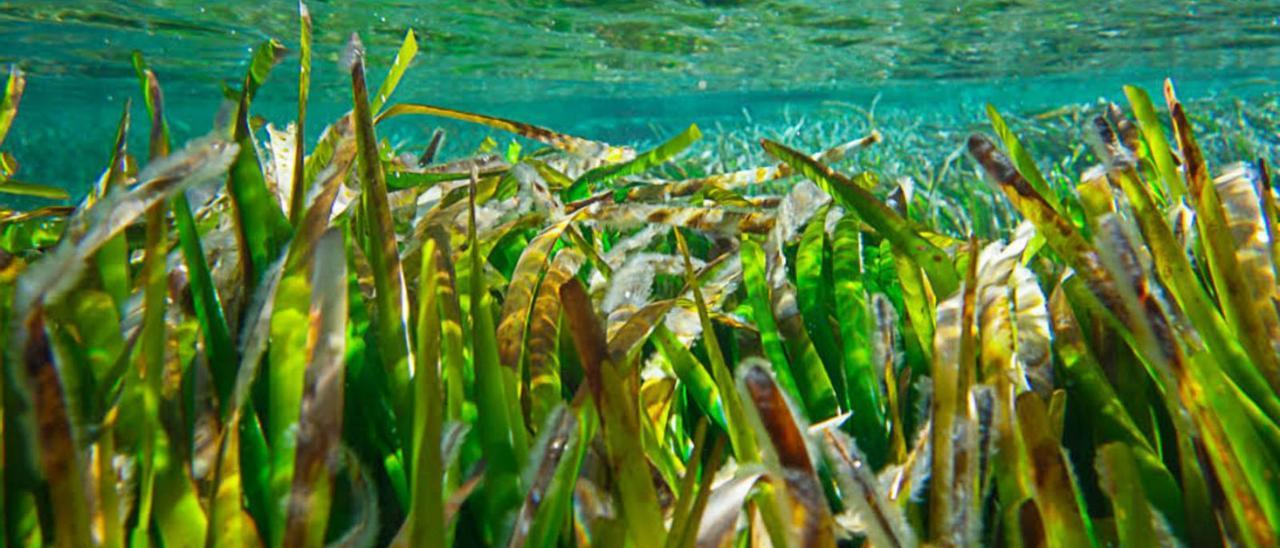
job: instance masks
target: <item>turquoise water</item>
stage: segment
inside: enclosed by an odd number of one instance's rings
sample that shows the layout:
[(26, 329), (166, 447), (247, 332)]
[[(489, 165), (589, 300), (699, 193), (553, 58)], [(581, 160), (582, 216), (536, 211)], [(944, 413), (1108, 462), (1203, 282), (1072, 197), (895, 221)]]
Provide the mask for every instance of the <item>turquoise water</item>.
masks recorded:
[[(931, 127), (971, 127), (988, 101), (1013, 114), (1032, 115), (1062, 105), (1108, 99), (1123, 102), (1120, 85), (1135, 82), (1156, 93), (1163, 77), (1174, 77), (1184, 98), (1274, 111), (1280, 84), (1280, 1), (1201, 2), (1134, 0), (1123, 2), (943, 2), (721, 1), (408, 2), (310, 2), (316, 32), (310, 135), (350, 107), (349, 84), (337, 64), (349, 33), (358, 31), (367, 47), (374, 82), (382, 78), (407, 28), (418, 32), (422, 50), (394, 99), (430, 103), (509, 117), (612, 142), (646, 143), (696, 122), (710, 133), (793, 127), (801, 120), (837, 122), (857, 117), (862, 127), (870, 123), (864, 113), (874, 104), (882, 124), (927, 120)], [(162, 79), (172, 126), (179, 139), (207, 133), (219, 107), (222, 85), (242, 78), (251, 47), (271, 36), (296, 49), (298, 32), (296, 4), (286, 1), (193, 2), (152, 0), (123, 2), (0, 2), (0, 65), (15, 63), (29, 75), (26, 97), (5, 148), (22, 162), (20, 178), (82, 190), (106, 162), (111, 135), (126, 97), (135, 97), (134, 120), (144, 119), (129, 56), (141, 50)], [(296, 51), (289, 54), (260, 94), (254, 110), (280, 127), (292, 120), (297, 93)], [(387, 130), (398, 143), (425, 142), (433, 126), (393, 126)], [(448, 144), (459, 149), (473, 146), (478, 134), (444, 123), (453, 131)], [(133, 131), (140, 151), (146, 131)]]

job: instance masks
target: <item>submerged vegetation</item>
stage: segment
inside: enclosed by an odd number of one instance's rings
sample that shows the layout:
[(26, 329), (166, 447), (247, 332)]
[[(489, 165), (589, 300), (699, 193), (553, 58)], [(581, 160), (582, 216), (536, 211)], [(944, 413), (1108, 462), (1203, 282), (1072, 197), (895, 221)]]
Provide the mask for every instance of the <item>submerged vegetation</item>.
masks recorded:
[[(651, 150), (636, 151), (509, 120), (391, 99), (418, 46), (411, 31), (381, 87), (369, 90), (360, 43), (354, 36), (347, 60), (354, 106), (308, 150), (303, 140), (310, 70), (310, 18), (302, 5), (298, 120), (285, 129), (261, 128), (251, 113), (253, 98), (284, 50), (278, 41), (263, 42), (213, 134), (171, 151), (160, 77), (134, 56), (148, 120), (136, 124), (126, 108), (104, 173), (78, 206), (0, 212), (0, 329), (4, 333), (2, 533), (9, 545), (206, 545), (603, 546), (845, 545), (1277, 545), (1280, 514), (1280, 317), (1277, 312), (1277, 205), (1266, 162), (1210, 167), (1171, 84), (1163, 90), (1166, 119), (1143, 89), (1125, 87), (1131, 114), (1111, 104), (1083, 118), (1092, 145), (1074, 158), (1098, 164), (1078, 173), (1065, 165), (1043, 172), (997, 111), (988, 108), (993, 137), (975, 133), (962, 145), (992, 185), (971, 176), (967, 189), (924, 188), (859, 168), (860, 154), (884, 145), (880, 132), (810, 151), (763, 139), (759, 166), (678, 159), (702, 134), (694, 125)], [(403, 117), (444, 117), (519, 135), (508, 146), (486, 139), (470, 157), (441, 158), (439, 132), (424, 150), (395, 150), (377, 135), (383, 121)], [(15, 158), (0, 156), (0, 192), (65, 199), (60, 190), (22, 181)], [(23, 93), (23, 75), (14, 69), (0, 107), (0, 147)], [(138, 124), (151, 135), (149, 151), (128, 151), (125, 136)]]

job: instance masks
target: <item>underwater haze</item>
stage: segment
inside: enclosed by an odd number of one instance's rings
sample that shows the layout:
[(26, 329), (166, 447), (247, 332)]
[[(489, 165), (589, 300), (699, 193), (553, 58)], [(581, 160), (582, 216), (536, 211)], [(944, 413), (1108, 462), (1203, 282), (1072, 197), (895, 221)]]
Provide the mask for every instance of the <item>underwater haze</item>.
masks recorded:
[[(1162, 78), (1173, 77), (1184, 97), (1228, 104), (1236, 100), (1259, 101), (1272, 110), (1280, 76), (1280, 2), (1265, 0), (1222, 2), (1135, 0), (1119, 2), (1071, 1), (714, 1), (418, 2), (362, 1), (313, 3), (315, 34), (311, 111), (320, 119), (332, 119), (350, 108), (349, 82), (337, 64), (350, 34), (357, 31), (367, 46), (373, 82), (384, 74), (407, 28), (417, 32), (422, 49), (400, 90), (403, 101), (424, 102), (511, 118), (609, 142), (640, 144), (665, 138), (694, 121), (710, 134), (748, 126), (778, 129), (795, 126), (801, 119), (839, 123), (863, 118), (874, 101), (882, 119), (905, 115), (902, 125), (923, 122), (960, 131), (978, 120), (984, 102), (1023, 115), (1103, 98), (1120, 101), (1122, 83), (1157, 89)], [(83, 193), (103, 160), (124, 100), (138, 91), (129, 54), (141, 50), (164, 83), (170, 122), (178, 142), (209, 132), (226, 84), (234, 87), (247, 65), (253, 47), (266, 38), (280, 39), (291, 50), (283, 65), (296, 68), (297, 8), (288, 1), (223, 1), (35, 2), (19, 0), (0, 3), (0, 64), (15, 64), (28, 74), (27, 91), (8, 146), (41, 181)], [(281, 128), (296, 116), (297, 68), (275, 71), (254, 111)], [(425, 142), (430, 134), (422, 129), (393, 127), (391, 136), (404, 142)], [(446, 146), (472, 147), (465, 126), (445, 125), (454, 131)], [(144, 116), (141, 103), (134, 100), (134, 119)], [(322, 127), (313, 124), (307, 131), (314, 140)], [(961, 146), (958, 135), (941, 153)], [(94, 162), (67, 162), (68, 156)]]

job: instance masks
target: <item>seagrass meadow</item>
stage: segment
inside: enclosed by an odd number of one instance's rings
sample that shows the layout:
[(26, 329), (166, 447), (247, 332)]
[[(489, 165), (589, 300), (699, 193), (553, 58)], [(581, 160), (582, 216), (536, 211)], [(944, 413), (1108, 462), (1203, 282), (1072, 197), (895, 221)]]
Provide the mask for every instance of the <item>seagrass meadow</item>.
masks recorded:
[[(397, 85), (419, 48), (410, 31), (378, 89), (368, 84), (362, 44), (353, 36), (342, 66), (350, 86), (350, 111), (336, 120), (308, 119), (312, 20), (301, 5), (297, 118), (282, 129), (253, 114), (253, 101), (285, 50), (275, 39), (257, 46), (240, 85), (228, 89), (215, 131), (181, 146), (170, 141), (160, 76), (139, 53), (133, 60), (147, 119), (132, 121), (125, 103), (108, 162), (83, 198), (46, 185), (10, 154), (0, 155), (0, 193), (24, 196), (21, 209), (0, 209), (0, 330), (4, 352), (0, 533), (11, 546), (886, 546), (1277, 546), (1280, 534), (1280, 314), (1277, 307), (1280, 213), (1259, 134), (1192, 117), (1168, 81), (1158, 95), (1125, 86), (1126, 105), (1099, 103), (1012, 125), (988, 106), (989, 126), (946, 144), (957, 152), (913, 177), (882, 178), (876, 167), (910, 160), (911, 136), (883, 124), (858, 135), (805, 131), (708, 147), (696, 124), (647, 150), (612, 145), (521, 122), (396, 99)], [(456, 155), (444, 154), (439, 130), (424, 147), (395, 147), (379, 133), (389, 119), (431, 127), (439, 118), (474, 124), (494, 135)], [(1036, 125), (1073, 128), (1069, 160), (1041, 166), (1017, 133)], [(26, 90), (24, 73), (13, 68), (0, 105), (0, 150)], [(1224, 146), (1253, 154), (1249, 162), (1210, 163)], [(148, 150), (129, 150), (129, 132), (145, 132)], [(308, 151), (304, 129), (325, 127)], [(1258, 132), (1276, 132), (1274, 110)]]

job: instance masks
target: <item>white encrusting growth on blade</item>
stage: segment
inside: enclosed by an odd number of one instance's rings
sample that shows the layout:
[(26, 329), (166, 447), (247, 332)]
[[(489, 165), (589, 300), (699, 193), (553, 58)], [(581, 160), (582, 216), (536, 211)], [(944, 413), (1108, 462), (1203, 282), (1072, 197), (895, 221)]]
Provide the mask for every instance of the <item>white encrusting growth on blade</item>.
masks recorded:
[(836, 429), (828, 427), (820, 432), (826, 459), (838, 472), (835, 476), (847, 506), (846, 511), (836, 517), (836, 522), (851, 531), (864, 533), (872, 545), (898, 548), (908, 548), (916, 546), (917, 540), (900, 507), (892, 502), (888, 491), (878, 478), (852, 438)]
[(1276, 282), (1277, 277), (1272, 261), (1271, 241), (1259, 199), (1264, 191), (1257, 168), (1241, 163), (1230, 165), (1213, 183), (1221, 199), (1222, 209), (1235, 246), (1235, 258), (1245, 275), (1246, 289), (1252, 298), (1255, 312), (1269, 335), (1273, 350), (1280, 353), (1280, 320), (1277, 316), (1277, 297), (1280, 293), (1280, 286)]
[(1051, 364), (1051, 348), (1052, 336), (1046, 298), (1033, 272), (1024, 266), (1018, 265), (1014, 270), (1010, 279), (1010, 285), (1013, 289), (1013, 301), (1016, 332), (1017, 356), (1025, 369), (1028, 380), (1033, 388), (1044, 387), (1051, 387), (1053, 383), (1053, 372)]
[(350, 71), (356, 62), (363, 62), (364, 54), (364, 46), (358, 34), (359, 33), (352, 33), (347, 44), (340, 55), (338, 65), (345, 71)]
[(775, 225), (779, 241), (789, 243), (799, 236), (801, 229), (821, 207), (831, 202), (830, 196), (819, 188), (816, 184), (806, 179), (796, 183), (785, 196), (777, 209), (777, 221)]
[(659, 237), (668, 233), (672, 228), (664, 225), (653, 224), (644, 227), (635, 233), (615, 243), (611, 249), (602, 256), (609, 266), (614, 269), (621, 268), (624, 262), (635, 252), (646, 247)]
[(272, 124), (268, 123), (266, 127), (269, 139), (267, 143), (270, 159), (264, 166), (265, 180), (269, 191), (283, 211), (289, 210), (292, 191), (294, 184), (294, 171), (293, 166), (296, 143), (296, 125), (292, 122), (283, 130), (278, 129)]
[[(978, 299), (976, 312), (984, 356), (988, 352), (1001, 353), (1009, 351), (1012, 362), (1006, 364), (1019, 393), (1034, 386), (1047, 386), (1052, 384), (1052, 371), (1049, 363), (1051, 338), (1047, 301), (1033, 272), (1022, 264), (1034, 233), (1025, 222), (1017, 231), (1014, 239), (1007, 244), (998, 241), (988, 244), (980, 253), (978, 271)], [(986, 371), (987, 375), (1004, 374), (996, 371)]]
[(137, 176), (138, 183), (130, 187), (119, 187), (100, 199), (94, 207), (80, 212), (69, 220), (63, 238), (56, 248), (28, 267), (26, 274), (19, 279), (13, 299), (14, 318), (23, 318), (34, 306), (57, 300), (73, 289), (89, 263), (87, 259), (110, 239), (124, 230), (128, 224), (144, 214), (146, 210), (176, 193), (225, 173), (238, 152), (238, 146), (211, 135), (197, 141), (177, 153), (155, 161)]
[(721, 208), (693, 207), (682, 205), (662, 205), (642, 203), (632, 204), (618, 204), (598, 202), (589, 206), (587, 215), (594, 225), (621, 230), (629, 230), (655, 223), (688, 228), (723, 237), (734, 237), (742, 232), (765, 233), (774, 225), (774, 215), (768, 212), (729, 210)]
[[(610, 313), (625, 305), (639, 307), (648, 302), (652, 292), (654, 279), (657, 274), (681, 275), (684, 269), (683, 258), (675, 256), (652, 253), (633, 254), (621, 268), (615, 271), (601, 304), (603, 312)], [(695, 264), (699, 269), (701, 264)]]
[(980, 337), (983, 363), (986, 368), (983, 372), (988, 378), (995, 376), (1009, 376), (1009, 381), (1014, 383), (1020, 391), (1027, 389), (1025, 375), (1019, 362), (1014, 355), (1015, 339), (1015, 324), (1012, 316), (1009, 279), (1022, 254), (1027, 241), (1017, 240), (1008, 246), (999, 241), (990, 243), (980, 252), (977, 276), (977, 305), (975, 316)]
[(550, 191), (546, 182), (543, 178), (533, 167), (526, 163), (519, 163), (512, 167), (512, 172), (518, 184), (517, 200), (522, 203), (528, 203), (533, 210), (546, 213), (552, 218), (558, 218), (564, 215), (564, 206)]
[(903, 353), (897, 350), (899, 343), (897, 330), (898, 320), (898, 315), (888, 297), (881, 293), (871, 294), (871, 306), (874, 329), (872, 333), (872, 362), (879, 381), (882, 385), (886, 380), (886, 374), (890, 369), (895, 373), (899, 368), (899, 363), (903, 357)]
[[(811, 181), (803, 180), (795, 184), (783, 198), (776, 210), (776, 221), (763, 246), (766, 256), (766, 276), (771, 288), (781, 289), (789, 285), (787, 278), (787, 262), (782, 248), (800, 236), (801, 230), (822, 207), (831, 202), (831, 198)], [(790, 296), (790, 300), (780, 305), (775, 302), (775, 309), (779, 309), (787, 315), (799, 314), (794, 299), (794, 291), (783, 291), (782, 296)]]

